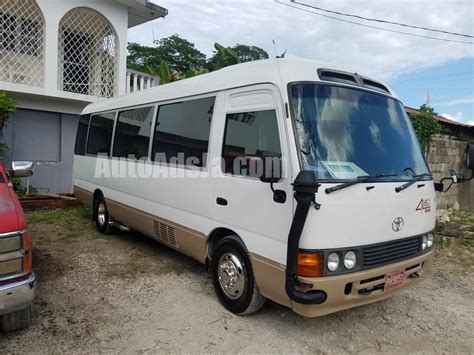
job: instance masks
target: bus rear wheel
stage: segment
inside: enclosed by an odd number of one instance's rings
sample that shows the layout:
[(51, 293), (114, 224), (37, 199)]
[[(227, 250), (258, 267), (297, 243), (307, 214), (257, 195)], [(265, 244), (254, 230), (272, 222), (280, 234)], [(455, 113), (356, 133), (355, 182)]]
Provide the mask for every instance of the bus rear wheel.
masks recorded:
[(95, 221), (97, 230), (101, 233), (108, 235), (113, 234), (114, 230), (113, 226), (110, 223), (111, 221), (103, 195), (99, 195), (95, 201)]
[(245, 246), (241, 240), (236, 236), (228, 236), (219, 241), (214, 249), (210, 265), (210, 269), (214, 288), (217, 296), (222, 305), (228, 310), (236, 314), (243, 315), (254, 313), (258, 311), (263, 306), (265, 299), (261, 294), (256, 284), (250, 259)]

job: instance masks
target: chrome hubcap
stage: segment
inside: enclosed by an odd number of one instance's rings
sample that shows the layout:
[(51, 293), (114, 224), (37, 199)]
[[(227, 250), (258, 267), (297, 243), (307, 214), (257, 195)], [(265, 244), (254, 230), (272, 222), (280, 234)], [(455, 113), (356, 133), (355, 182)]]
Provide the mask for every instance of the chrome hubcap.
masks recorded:
[(104, 225), (106, 220), (106, 208), (104, 203), (102, 202), (100, 202), (98, 206), (97, 215), (98, 221), (100, 225)]
[(237, 256), (231, 253), (226, 253), (220, 257), (218, 268), (218, 279), (221, 287), (224, 292), (228, 297), (232, 299), (236, 299), (240, 297), (244, 290), (246, 277), (244, 268), (242, 263)]

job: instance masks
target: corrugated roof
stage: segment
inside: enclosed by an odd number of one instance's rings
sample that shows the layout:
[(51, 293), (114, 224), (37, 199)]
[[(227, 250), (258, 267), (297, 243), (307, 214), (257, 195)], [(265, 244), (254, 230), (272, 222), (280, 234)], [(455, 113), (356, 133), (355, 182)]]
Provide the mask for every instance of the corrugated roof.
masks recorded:
[[(434, 118), (438, 121), (444, 123), (470, 128), (474, 128), (474, 126), (469, 125), (464, 123), (462, 123), (452, 120), (449, 119), (439, 115), (434, 115)], [(418, 113), (421, 112), (417, 109), (416, 109), (409, 107), (406, 106), (405, 109), (407, 113)]]

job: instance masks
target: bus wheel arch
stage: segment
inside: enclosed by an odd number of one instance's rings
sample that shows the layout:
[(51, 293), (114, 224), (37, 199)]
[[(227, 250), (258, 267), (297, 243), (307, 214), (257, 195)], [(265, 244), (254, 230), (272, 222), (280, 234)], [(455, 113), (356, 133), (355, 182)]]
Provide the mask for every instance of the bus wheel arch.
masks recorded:
[(208, 248), (208, 256), (206, 260), (206, 264), (210, 273), (215, 291), (218, 298), (222, 305), (228, 310), (236, 314), (241, 315), (251, 314), (257, 312), (263, 305), (266, 299), (261, 295), (255, 279), (252, 263), (247, 247), (241, 238), (231, 230), (223, 228), (215, 232), (210, 242)]
[(111, 218), (106, 205), (105, 197), (101, 190), (98, 189), (94, 191), (93, 198), (93, 219), (95, 222), (97, 229), (100, 233), (108, 235), (113, 234), (115, 228), (111, 224), (112, 219)]
[(96, 211), (97, 199), (101, 196), (103, 196), (103, 194), (101, 190), (100, 189), (96, 189), (93, 194), (92, 203), (92, 220), (94, 220), (96, 219), (97, 209)]
[(216, 228), (209, 234), (206, 249), (206, 255), (205, 262), (206, 270), (209, 270), (209, 266), (212, 255), (213, 252), (215, 247), (219, 241), (220, 240), (228, 236), (232, 236), (233, 235), (237, 236), (239, 235), (230, 229), (222, 227), (218, 227), (220, 228)]

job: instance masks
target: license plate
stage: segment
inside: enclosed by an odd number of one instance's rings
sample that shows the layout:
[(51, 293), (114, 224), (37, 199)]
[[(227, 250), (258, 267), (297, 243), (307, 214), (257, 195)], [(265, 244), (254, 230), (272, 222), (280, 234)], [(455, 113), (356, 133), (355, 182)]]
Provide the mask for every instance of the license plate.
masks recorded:
[(405, 272), (403, 271), (398, 271), (387, 274), (385, 277), (385, 280), (384, 291), (395, 288), (400, 286), (404, 283), (405, 279)]

